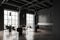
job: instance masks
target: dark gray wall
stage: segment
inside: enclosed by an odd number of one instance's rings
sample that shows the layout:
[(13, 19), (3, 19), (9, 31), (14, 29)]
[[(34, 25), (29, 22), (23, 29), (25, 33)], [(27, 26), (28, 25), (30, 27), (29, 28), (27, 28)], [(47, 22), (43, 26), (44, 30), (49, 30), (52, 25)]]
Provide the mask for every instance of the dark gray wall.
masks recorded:
[(54, 24), (54, 30), (55, 38), (53, 39), (58, 40), (60, 40), (60, 1), (58, 0), (54, 0), (54, 5), (53, 12), (54, 16), (53, 14)]
[(20, 25), (26, 25), (26, 10), (21, 10), (20, 13)]
[(4, 10), (3, 12), (3, 7), (0, 6), (0, 31), (3, 30), (4, 26), (4, 18), (3, 14)]
[[(39, 17), (38, 18), (39, 20), (38, 21), (40, 21), (40, 22), (48, 22), (48, 23), (52, 23), (53, 22), (53, 19), (52, 16), (53, 16), (53, 7), (49, 8), (48, 9), (46, 8), (46, 9), (43, 9), (38, 12)], [(43, 16), (41, 17), (41, 16)], [(42, 18), (43, 17), (43, 18)], [(45, 20), (46, 19), (46, 20)]]
[(53, 31), (53, 40), (60, 40), (60, 4), (59, 0), (54, 0), (53, 5), (54, 6), (48, 9), (40, 10), (41, 15), (42, 14), (46, 14), (50, 15), (50, 17), (52, 21), (50, 22), (53, 22), (53, 29), (52, 27)]

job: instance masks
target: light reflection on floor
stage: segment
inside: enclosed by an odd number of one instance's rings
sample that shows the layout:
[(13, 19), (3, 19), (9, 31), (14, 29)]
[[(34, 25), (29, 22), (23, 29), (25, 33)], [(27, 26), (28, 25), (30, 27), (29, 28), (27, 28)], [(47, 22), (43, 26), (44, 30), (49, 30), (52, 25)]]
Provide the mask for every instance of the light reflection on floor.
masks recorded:
[(26, 40), (34, 40), (34, 29), (30, 28), (29, 27), (26, 31)]
[[(12, 32), (9, 36), (9, 31), (8, 30), (4, 30), (4, 33), (3, 40), (19, 40), (18, 32), (16, 31), (12, 31)], [(25, 35), (24, 37), (27, 39), (25, 40), (34, 40), (34, 30), (30, 28), (28, 28), (27, 30), (26, 28)]]
[(12, 31), (10, 35), (9, 36), (9, 31), (8, 30), (4, 30), (4, 33), (3, 40), (18, 40), (18, 32), (16, 31)]
[(16, 31), (12, 31), (12, 35), (9, 36), (8, 33), (9, 35), (8, 30), (4, 30), (4, 36), (3, 40), (52, 40), (53, 37), (51, 36), (51, 32), (47, 32), (49, 31), (39, 29), (38, 32), (34, 32), (34, 30), (30, 28), (28, 28), (28, 30), (27, 28), (25, 32), (24, 30), (24, 34), (26, 34), (19, 37), (21, 38), (18, 37), (18, 32)]

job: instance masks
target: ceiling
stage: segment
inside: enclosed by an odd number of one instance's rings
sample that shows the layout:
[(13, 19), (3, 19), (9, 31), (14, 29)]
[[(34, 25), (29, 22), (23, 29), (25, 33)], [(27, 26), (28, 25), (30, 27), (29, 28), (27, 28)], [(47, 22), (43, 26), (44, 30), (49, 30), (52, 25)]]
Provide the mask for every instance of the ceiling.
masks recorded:
[(52, 7), (53, 3), (53, 0), (6, 0), (2, 2), (5, 2), (1, 4), (7, 4), (13, 6), (18, 7), (22, 9), (26, 9), (31, 10), (38, 11), (45, 8), (49, 8)]

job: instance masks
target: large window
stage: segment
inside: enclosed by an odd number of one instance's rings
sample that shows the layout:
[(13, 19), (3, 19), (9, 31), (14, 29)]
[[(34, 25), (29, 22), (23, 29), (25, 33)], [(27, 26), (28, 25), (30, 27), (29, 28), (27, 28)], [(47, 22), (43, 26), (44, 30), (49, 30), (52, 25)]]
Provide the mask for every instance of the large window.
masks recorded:
[(32, 14), (26, 14), (26, 24), (27, 26), (31, 26), (34, 27), (34, 15)]
[(4, 11), (4, 29), (6, 29), (6, 25), (10, 26), (9, 25), (16, 27), (15, 28), (19, 27), (18, 26), (18, 12), (17, 11), (5, 10)]

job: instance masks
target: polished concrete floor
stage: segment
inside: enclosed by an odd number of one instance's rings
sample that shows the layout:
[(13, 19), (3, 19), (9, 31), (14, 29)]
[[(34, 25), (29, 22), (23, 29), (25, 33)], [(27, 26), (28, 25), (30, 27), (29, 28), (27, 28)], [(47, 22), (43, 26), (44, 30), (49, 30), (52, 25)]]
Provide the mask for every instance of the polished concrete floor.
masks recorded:
[[(32, 40), (53, 40), (53, 37), (52, 32), (46, 31), (47, 30), (38, 29), (38, 32), (34, 32), (34, 38), (33, 36), (34, 39)], [(23, 35), (18, 39), (23, 40), (27, 40), (25, 36)], [(31, 34), (30, 38), (32, 36)], [(28, 36), (27, 38), (29, 38)]]
[(3, 40), (18, 40), (18, 32), (13, 30), (11, 31), (13, 32), (9, 32), (9, 30), (4, 30), (3, 33), (4, 31), (3, 36)]
[[(15, 35), (12, 35), (10, 39), (9, 38), (7, 40), (10, 40), (11, 39), (11, 40), (53, 40), (53, 35), (52, 35), (52, 32), (50, 32), (45, 30), (42, 30), (42, 29), (38, 29), (38, 32), (33, 32), (33, 31), (32, 32), (29, 32), (29, 34), (26, 34), (26, 31), (23, 32), (23, 35), (19, 37), (17, 36), (18, 35), (17, 32), (15, 31), (15, 33), (14, 33)], [(4, 39), (5, 40), (3, 37), (3, 31), (0, 31), (0, 40), (3, 40)], [(27, 38), (26, 35), (28, 35)], [(19, 38), (17, 39), (17, 38)], [(32, 32), (33, 32), (33, 33)], [(33, 33), (34, 33), (34, 34)], [(33, 35), (32, 35), (33, 34)], [(33, 37), (32, 37), (33, 36)], [(6, 38), (6, 37), (5, 37)], [(30, 38), (30, 39), (29, 39)], [(31, 39), (32, 38), (32, 39)]]
[(0, 40), (3, 40), (3, 31), (0, 31)]
[(40, 31), (36, 33), (35, 32), (34, 39), (35, 40), (52, 40), (53, 36), (51, 32), (44, 30), (40, 29)]

